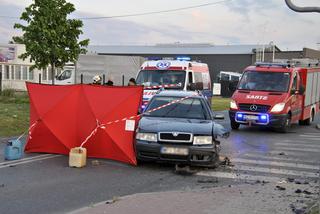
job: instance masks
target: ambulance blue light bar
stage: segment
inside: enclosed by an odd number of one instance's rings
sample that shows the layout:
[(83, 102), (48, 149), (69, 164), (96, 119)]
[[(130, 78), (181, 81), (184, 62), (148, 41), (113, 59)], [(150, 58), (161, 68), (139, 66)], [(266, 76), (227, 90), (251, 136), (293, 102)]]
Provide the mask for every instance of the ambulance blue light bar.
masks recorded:
[(191, 58), (186, 56), (180, 56), (176, 58), (177, 60), (182, 61), (191, 61)]

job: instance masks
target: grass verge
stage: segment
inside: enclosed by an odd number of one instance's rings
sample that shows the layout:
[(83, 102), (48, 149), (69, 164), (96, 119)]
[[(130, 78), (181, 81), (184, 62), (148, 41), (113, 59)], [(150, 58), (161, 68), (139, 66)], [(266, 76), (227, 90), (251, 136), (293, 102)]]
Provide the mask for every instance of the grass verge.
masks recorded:
[(0, 94), (0, 136), (3, 137), (16, 136), (21, 134), (28, 128), (29, 124), (29, 99), (27, 94), (23, 92), (13, 93), (13, 94), (5, 92)]
[(230, 98), (214, 97), (212, 99), (212, 107), (213, 111), (219, 111), (228, 110), (230, 105), (230, 100), (231, 100)]

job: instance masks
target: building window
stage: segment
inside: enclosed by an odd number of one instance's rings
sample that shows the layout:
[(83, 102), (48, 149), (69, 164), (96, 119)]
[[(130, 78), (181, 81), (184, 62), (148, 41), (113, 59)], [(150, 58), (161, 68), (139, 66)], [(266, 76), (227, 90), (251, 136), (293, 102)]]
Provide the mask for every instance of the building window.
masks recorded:
[(10, 78), (10, 70), (9, 65), (5, 65), (5, 79), (9, 80)]
[(48, 72), (48, 80), (52, 80), (52, 72), (50, 67), (50, 70)]
[(29, 80), (34, 80), (34, 70), (30, 70), (29, 73)]
[(23, 72), (23, 76), (22, 74), (23, 77), (23, 80), (27, 80), (28, 74), (28, 67), (27, 66), (23, 66), (23, 70), (22, 68)]
[(14, 72), (14, 66), (13, 65), (9, 66), (11, 67), (11, 79), (14, 80), (15, 78), (15, 72), (14, 74), (15, 70)]
[(17, 80), (21, 80), (21, 66), (19, 65), (15, 65), (14, 72), (15, 70), (15, 79)]
[(47, 80), (47, 69), (43, 69), (42, 72), (42, 80)]

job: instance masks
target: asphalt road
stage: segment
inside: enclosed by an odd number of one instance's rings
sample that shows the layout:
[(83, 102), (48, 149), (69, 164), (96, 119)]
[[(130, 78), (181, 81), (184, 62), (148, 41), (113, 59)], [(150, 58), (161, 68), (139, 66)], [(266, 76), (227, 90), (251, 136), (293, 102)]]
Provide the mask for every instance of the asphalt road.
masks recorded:
[[(316, 129), (315, 124), (320, 121), (318, 117), (313, 126), (303, 126), (293, 125), (291, 132), (286, 134), (277, 133), (271, 130), (254, 127), (241, 127), (239, 131), (232, 132), (230, 138), (222, 141), (222, 148), (221, 155), (229, 157), (233, 166), (222, 166), (215, 170), (203, 169), (196, 169), (196, 173), (190, 176), (176, 174), (172, 165), (146, 164), (136, 167), (106, 160), (99, 160), (93, 163), (93, 159), (89, 159), (86, 168), (78, 169), (68, 167), (68, 157), (64, 156), (45, 154), (27, 154), (23, 159), (13, 162), (4, 162), (3, 152), (0, 153), (0, 213), (63, 213), (68, 212), (92, 205), (99, 202), (135, 193), (183, 190), (206, 189), (221, 186), (235, 185), (247, 183), (255, 183), (268, 182), (281, 185), (283, 181), (289, 178), (311, 183), (316, 187), (319, 182), (320, 154), (320, 130)], [(315, 195), (317, 190), (311, 186), (309, 190)], [(228, 127), (228, 120), (220, 122)], [(4, 150), (4, 144), (0, 144), (0, 151)]]

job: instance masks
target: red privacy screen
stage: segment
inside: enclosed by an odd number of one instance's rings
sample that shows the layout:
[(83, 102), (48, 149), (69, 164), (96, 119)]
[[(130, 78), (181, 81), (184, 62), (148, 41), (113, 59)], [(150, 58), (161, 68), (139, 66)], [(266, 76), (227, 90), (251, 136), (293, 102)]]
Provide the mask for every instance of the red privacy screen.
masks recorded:
[(91, 85), (79, 85), (57, 86), (39, 84), (27, 83), (27, 87), (30, 99), (30, 123), (31, 129), (25, 151), (32, 152), (64, 154), (68, 154), (71, 148), (78, 147), (92, 134), (83, 147), (87, 148), (88, 157), (103, 158), (115, 160), (135, 165), (136, 161), (133, 143), (134, 132), (132, 128), (128, 129), (126, 125), (130, 122), (130, 127), (134, 126), (133, 120), (128, 118), (137, 115), (142, 98), (143, 87), (138, 86), (118, 87), (110, 87)]

